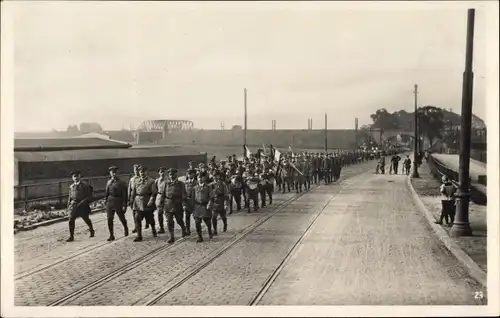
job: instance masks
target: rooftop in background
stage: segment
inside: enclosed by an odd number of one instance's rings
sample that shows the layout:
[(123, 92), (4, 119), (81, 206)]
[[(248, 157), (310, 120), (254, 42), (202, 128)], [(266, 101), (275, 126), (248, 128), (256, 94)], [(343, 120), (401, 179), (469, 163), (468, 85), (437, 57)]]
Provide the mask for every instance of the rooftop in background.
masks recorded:
[(20, 162), (32, 162), (55, 161), (96, 160), (114, 159), (135, 158), (165, 157), (169, 156), (198, 155), (200, 152), (182, 147), (174, 146), (162, 147), (146, 147), (122, 149), (86, 149), (54, 151), (19, 151), (14, 154), (16, 160)]
[(78, 136), (79, 137), (67, 138), (17, 138), (14, 142), (14, 152), (30, 151), (32, 152), (45, 151), (59, 151), (83, 149), (105, 149), (128, 148), (132, 146), (127, 143), (106, 138)]

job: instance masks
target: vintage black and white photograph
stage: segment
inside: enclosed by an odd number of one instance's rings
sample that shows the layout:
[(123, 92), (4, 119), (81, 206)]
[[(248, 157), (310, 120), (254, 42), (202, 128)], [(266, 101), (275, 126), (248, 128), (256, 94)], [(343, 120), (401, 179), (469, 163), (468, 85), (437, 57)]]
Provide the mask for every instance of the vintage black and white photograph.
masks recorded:
[[(498, 241), (498, 2), (411, 2), (257, 1), (229, 2), (111, 1), (3, 1), (2, 10), (2, 48), (2, 100), (2, 317), (55, 316), (55, 307), (67, 316), (150, 315), (152, 308), (160, 315), (195, 316), (238, 316), (252, 306), (276, 311), (267, 315), (318, 315), (318, 306), (346, 306), (352, 313), (323, 308), (323, 315), (383, 316), (375, 306), (405, 306), (400, 316), (432, 315), (433, 308), (452, 307), (433, 315), (498, 315)], [(487, 146), (488, 132), (496, 144)]]

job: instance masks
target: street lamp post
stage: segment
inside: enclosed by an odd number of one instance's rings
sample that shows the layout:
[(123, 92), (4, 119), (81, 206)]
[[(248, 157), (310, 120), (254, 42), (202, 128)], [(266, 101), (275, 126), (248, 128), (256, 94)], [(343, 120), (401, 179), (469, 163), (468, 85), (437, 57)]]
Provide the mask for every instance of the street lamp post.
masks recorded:
[(417, 163), (419, 135), (418, 128), (417, 104), (418, 85), (416, 83), (414, 86), (414, 98), (415, 102), (414, 109), (414, 150), (413, 167), (412, 178), (419, 178), (418, 167)]
[(465, 69), (463, 75), (463, 81), (462, 102), (461, 117), (459, 167), (459, 193), (457, 197), (457, 214), (450, 232), (451, 236), (468, 236), (472, 235), (472, 230), (469, 221), (470, 176), (469, 178), (470, 160), (471, 134), (472, 118), (473, 86), (473, 73), (472, 69), (473, 57), (473, 43), (474, 31), (475, 9), (468, 9), (467, 33)]

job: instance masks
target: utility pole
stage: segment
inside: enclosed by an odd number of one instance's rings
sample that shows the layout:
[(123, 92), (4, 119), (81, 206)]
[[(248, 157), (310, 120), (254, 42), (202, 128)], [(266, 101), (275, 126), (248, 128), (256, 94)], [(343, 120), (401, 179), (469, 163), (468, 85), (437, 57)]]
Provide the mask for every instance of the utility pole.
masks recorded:
[[(247, 90), (248, 89), (244, 88), (244, 146), (248, 145), (247, 144)], [(245, 146), (244, 153), (244, 157), (246, 157), (246, 148)]]
[(419, 137), (418, 126), (417, 105), (418, 101), (417, 97), (418, 95), (418, 86), (416, 83), (414, 86), (414, 150), (413, 167), (412, 178), (419, 178), (418, 167), (417, 163), (418, 149), (418, 141)]
[(475, 9), (468, 9), (467, 32), (465, 69), (463, 75), (463, 83), (461, 115), (460, 147), (459, 162), (459, 192), (457, 200), (457, 213), (450, 232), (451, 236), (468, 236), (472, 235), (472, 230), (469, 221), (470, 175), (469, 177), (470, 161), (471, 131), (472, 121), (473, 87), (473, 72), (472, 68), (473, 60), (473, 45), (474, 35)]
[(325, 153), (326, 153), (328, 149), (327, 140), (327, 134), (328, 124), (327, 119), (327, 115), (325, 112), (325, 124), (324, 141), (324, 145)]
[(313, 128), (313, 120), (314, 119), (310, 118), (310, 130), (314, 129)]
[(358, 118), (355, 118), (355, 140), (356, 144), (355, 148), (356, 150), (359, 146), (358, 129)]

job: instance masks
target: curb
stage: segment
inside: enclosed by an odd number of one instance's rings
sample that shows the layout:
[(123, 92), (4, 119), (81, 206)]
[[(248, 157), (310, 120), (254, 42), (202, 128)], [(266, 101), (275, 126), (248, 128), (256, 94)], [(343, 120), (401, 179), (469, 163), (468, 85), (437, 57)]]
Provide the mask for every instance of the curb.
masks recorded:
[[(68, 216), (64, 216), (64, 217), (57, 218), (48, 220), (33, 224), (27, 227), (20, 229), (18, 229), (18, 232), (21, 232), (33, 230), (39, 227), (47, 226), (65, 221), (66, 221), (70, 218)], [(91, 210), (90, 215), (106, 210), (104, 208), (100, 208), (101, 209)]]
[(407, 179), (407, 185), (411, 192), (414, 201), (417, 207), (426, 218), (433, 230), (440, 240), (445, 246), (454, 256), (467, 270), (470, 276), (473, 278), (483, 286), (483, 288), (487, 288), (487, 274), (457, 245), (443, 228), (439, 225), (434, 223), (436, 221), (432, 213), (427, 208), (422, 201), (411, 183), (411, 179), (410, 175)]

